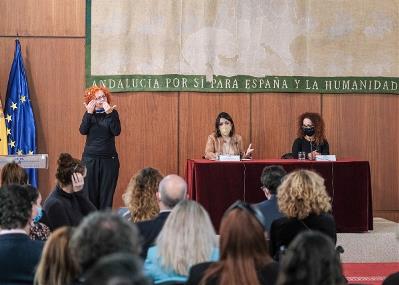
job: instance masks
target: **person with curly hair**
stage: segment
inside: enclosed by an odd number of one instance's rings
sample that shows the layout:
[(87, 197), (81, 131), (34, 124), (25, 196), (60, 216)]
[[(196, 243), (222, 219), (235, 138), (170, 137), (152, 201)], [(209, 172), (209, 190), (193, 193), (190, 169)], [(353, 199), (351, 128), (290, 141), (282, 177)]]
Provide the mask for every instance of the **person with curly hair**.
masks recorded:
[[(39, 191), (35, 190), (38, 194), (38, 198), (33, 205), (32, 209), (33, 213), (33, 218), (31, 224), (29, 235), (31, 239), (36, 240), (47, 240), (50, 234), (50, 229), (45, 223), (45, 219), (43, 210), (41, 205), (42, 197)], [(9, 185), (13, 184), (24, 185), (28, 184), (28, 177), (26, 171), (19, 165), (15, 162), (12, 162), (5, 164), (1, 170), (1, 186)]]
[(124, 194), (122, 196), (124, 202), (129, 211), (129, 212), (123, 216), (126, 217), (134, 223), (151, 219), (158, 215), (160, 209), (158, 203), (156, 196), (159, 184), (163, 177), (158, 170), (150, 167), (147, 167), (136, 173), (131, 179)]
[(330, 201), (331, 200), (326, 191), (323, 178), (315, 172), (307, 170), (297, 170), (287, 175), (282, 183), (278, 188), (277, 194), (278, 206), (280, 210), (285, 216), (273, 222), (271, 226), (270, 235), (270, 243), (272, 256), (277, 259), (280, 252), (286, 248), (290, 243), (300, 232), (310, 230), (316, 230), (322, 232), (331, 238), (335, 245), (337, 238), (335, 221), (333, 217), (330, 213), (332, 208)]
[(347, 283), (343, 275), (342, 268), (338, 252), (336, 251), (333, 243), (329, 237), (322, 233), (314, 231), (307, 231), (299, 234), (291, 243), (281, 259), (280, 268), (280, 273), (277, 281), (277, 285), (294, 285), (298, 284), (315, 285), (343, 285)]
[(25, 185), (12, 184), (0, 187), (0, 280), (0, 284), (32, 284), (33, 282), (35, 268), (39, 261), (43, 246), (43, 241), (31, 240), (28, 235), (31, 221), (33, 217), (33, 205), (38, 197), (38, 193), (36, 189), (29, 185)]
[(121, 131), (121, 126), (118, 113), (115, 109), (116, 105), (111, 107), (111, 95), (108, 89), (104, 87), (92, 86), (85, 91), (84, 100), (84, 104), (86, 111), (84, 115), (79, 129), (81, 134), (86, 136), (86, 141), (82, 157), (87, 169), (87, 176), (85, 180), (85, 193), (88, 193), (89, 198), (96, 207), (98, 209), (112, 208), (113, 198), (118, 179), (120, 165), (115, 144), (115, 137), (120, 135)]
[(298, 152), (305, 152), (306, 156), (309, 160), (314, 160), (316, 155), (329, 155), (329, 145), (327, 140), (325, 136), (325, 125), (323, 120), (319, 113), (302, 113), (298, 118), (297, 126), (298, 124), (297, 137), (292, 146), (292, 153), (294, 158), (298, 158)]
[(86, 169), (82, 161), (73, 157), (67, 153), (61, 153), (57, 161), (58, 165), (56, 175), (57, 183), (53, 191), (46, 200), (43, 207), (46, 214), (48, 226), (50, 227), (51, 231), (63, 226), (77, 226), (83, 218), (86, 215), (96, 210), (95, 206), (91, 203), (82, 190), (84, 186), (84, 178), (86, 174)]

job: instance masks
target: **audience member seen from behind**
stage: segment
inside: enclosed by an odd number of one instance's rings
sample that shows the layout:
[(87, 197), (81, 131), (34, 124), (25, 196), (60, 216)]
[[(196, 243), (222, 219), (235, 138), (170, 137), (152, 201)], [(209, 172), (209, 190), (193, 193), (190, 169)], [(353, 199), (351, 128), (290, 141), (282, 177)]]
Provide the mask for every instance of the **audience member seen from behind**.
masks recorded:
[(83, 163), (79, 160), (74, 158), (68, 153), (61, 153), (57, 162), (58, 165), (56, 173), (57, 183), (53, 191), (46, 200), (44, 204), (44, 208), (50, 229), (53, 231), (58, 228), (64, 226), (77, 226), (83, 218), (85, 216), (91, 212), (96, 210), (95, 206), (90, 202), (82, 190), (84, 185), (84, 178), (86, 174), (86, 169)]
[(136, 224), (139, 230), (142, 240), (142, 251), (140, 255), (144, 260), (147, 255), (148, 248), (153, 245), (167, 218), (172, 210), (178, 203), (186, 198), (187, 194), (187, 184), (183, 178), (177, 175), (172, 174), (167, 176), (162, 179), (159, 185), (158, 191), (156, 194), (160, 210), (159, 214), (154, 219), (146, 221), (140, 222)]
[(277, 189), (280, 185), (285, 175), (287, 174), (283, 167), (274, 165), (266, 166), (263, 170), (260, 180), (262, 185), (261, 188), (265, 195), (267, 200), (260, 203), (256, 205), (262, 213), (265, 219), (265, 226), (267, 231), (269, 233), (272, 222), (277, 219), (283, 217), (283, 215), (280, 211), (277, 204), (277, 196), (276, 198)]
[(300, 234), (294, 239), (282, 257), (280, 268), (280, 272), (277, 283), (279, 285), (292, 285), (296, 284), (317, 285), (340, 285), (347, 284), (342, 272), (339, 256), (331, 239), (322, 233), (315, 231), (308, 231)]
[(264, 285), (275, 284), (278, 272), (278, 264), (274, 262), (269, 254), (268, 246), (264, 224), (264, 218), (262, 214), (256, 207), (244, 202), (238, 201), (227, 210), (221, 222), (220, 235), (220, 260), (217, 262), (207, 262), (196, 265), (191, 268), (189, 278), (186, 284), (191, 285)]
[(297, 170), (287, 175), (278, 189), (277, 197), (278, 201), (278, 206), (281, 212), (286, 216), (274, 221), (271, 226), (270, 237), (271, 252), (275, 258), (278, 258), (278, 253), (281, 248), (286, 248), (290, 243), (300, 232), (310, 230), (316, 230), (324, 233), (329, 236), (334, 244), (336, 243), (336, 228), (334, 218), (330, 213), (331, 209), (330, 198), (327, 193), (324, 183), (324, 179), (316, 173), (308, 170)]
[(134, 255), (126, 253), (117, 253), (102, 257), (85, 275), (85, 285), (148, 285), (153, 284), (144, 276), (142, 266), (142, 260), (138, 257)]
[(30, 228), (30, 223), (32, 219), (32, 211), (33, 205), (38, 197), (38, 193), (36, 189), (28, 185), (22, 185), (12, 184), (0, 187), (0, 269), (0, 284), (33, 284), (35, 268), (39, 261), (43, 246), (43, 242), (32, 240), (28, 236)]
[[(43, 214), (44, 214), (41, 205), (42, 198), (40, 193), (37, 189), (38, 196), (37, 200), (36, 200), (32, 209), (33, 213), (33, 218), (31, 222), (29, 237), (34, 240), (47, 240), (50, 233), (49, 227), (42, 222)], [(25, 185), (28, 184), (28, 178), (27, 174), (24, 169), (15, 162), (11, 162), (4, 165), (1, 171), (1, 178), (2, 186), (13, 184)]]
[(225, 112), (218, 113), (215, 123), (215, 127), (214, 132), (210, 135), (208, 137), (205, 149), (205, 158), (214, 160), (218, 158), (218, 155), (239, 155), (243, 158), (250, 158), (254, 149), (251, 148), (251, 143), (248, 148), (244, 153), (242, 137), (235, 133), (235, 128), (234, 123), (232, 118), (229, 114)]
[(132, 177), (125, 192), (122, 197), (125, 204), (129, 211), (123, 216), (134, 222), (134, 223), (151, 219), (157, 216), (159, 212), (159, 207), (156, 196), (159, 184), (163, 177), (158, 170), (150, 167), (141, 170)]
[(298, 152), (305, 152), (306, 158), (314, 161), (316, 155), (329, 155), (329, 145), (327, 140), (325, 136), (325, 125), (323, 120), (321, 116), (317, 113), (304, 113), (299, 116), (298, 121), (298, 128), (297, 137), (294, 142), (292, 148), (292, 153), (295, 158), (298, 158)]
[(177, 205), (171, 212), (156, 241), (156, 246), (149, 248), (146, 260), (144, 266), (145, 273), (152, 278), (155, 284), (168, 281), (185, 282), (187, 278), (190, 267), (198, 263), (209, 261), (214, 261), (218, 259), (218, 251), (216, 241), (216, 235), (207, 212), (203, 207), (194, 201), (190, 200), (184, 200)]
[(24, 169), (16, 163), (15, 162), (11, 162), (4, 165), (1, 170), (1, 186), (13, 184), (17, 184), (22, 185), (28, 184), (28, 176)]
[(77, 267), (72, 258), (69, 247), (69, 243), (74, 229), (70, 227), (61, 227), (52, 233), (49, 239), (46, 243), (38, 266), (36, 271), (34, 285), (58, 285), (71, 284), (77, 276)]
[(121, 131), (121, 126), (118, 113), (115, 105), (111, 107), (111, 94), (107, 88), (103, 86), (94, 86), (86, 89), (84, 97), (84, 104), (86, 108), (79, 130), (81, 134), (86, 136), (86, 141), (82, 158), (87, 168), (87, 174), (85, 186), (85, 192), (88, 193), (90, 200), (95, 206), (98, 209), (112, 208), (113, 197), (117, 184), (120, 164), (115, 144), (115, 137), (120, 135)]
[(93, 266), (101, 257), (115, 253), (129, 253), (137, 256), (140, 252), (140, 243), (137, 229), (135, 225), (119, 216), (110, 212), (95, 212), (84, 218), (84, 219), (75, 230), (71, 239), (70, 246), (73, 258), (78, 265), (79, 269), (80, 275), (85, 274), (89, 268)]

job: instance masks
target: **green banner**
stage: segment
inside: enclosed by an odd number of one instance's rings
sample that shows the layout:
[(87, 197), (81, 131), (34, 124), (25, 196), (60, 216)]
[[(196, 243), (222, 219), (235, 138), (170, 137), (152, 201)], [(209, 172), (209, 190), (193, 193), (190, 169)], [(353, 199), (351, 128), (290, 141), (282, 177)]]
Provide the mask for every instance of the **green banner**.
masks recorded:
[[(258, 0), (255, 6), (248, 0), (237, 1), (233, 3), (229, 0), (139, 0), (132, 2), (128, 0), (86, 0), (86, 87), (103, 84), (113, 92), (150, 91), (229, 92), (288, 93), (399, 94), (398, 59), (399, 37), (397, 32), (398, 18), (393, 9), (398, 0), (383, 5), (372, 0), (345, 0), (338, 5), (335, 1), (293, 0), (283, 0), (276, 2), (268, 0)], [(340, 13), (345, 5), (345, 14)]]
[(240, 76), (227, 77), (223, 76), (214, 76), (211, 81), (206, 81), (206, 76), (180, 75), (163, 75), (159, 76), (143, 75), (135, 76), (113, 76), (105, 77), (99, 76), (87, 78), (87, 87), (94, 85), (102, 85), (107, 87), (114, 92), (139, 91), (186, 91), (209, 92), (280, 92), (284, 93), (288, 92), (309, 93), (370, 93), (399, 94), (399, 78), (386, 78), (376, 77), (372, 78), (350, 77), (306, 77), (268, 76), (262, 77)]

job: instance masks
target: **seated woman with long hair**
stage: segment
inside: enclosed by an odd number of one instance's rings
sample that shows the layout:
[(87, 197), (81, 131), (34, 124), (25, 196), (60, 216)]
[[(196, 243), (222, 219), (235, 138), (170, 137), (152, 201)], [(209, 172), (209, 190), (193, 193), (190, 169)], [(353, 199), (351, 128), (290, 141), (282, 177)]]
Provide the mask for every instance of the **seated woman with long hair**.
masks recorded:
[(49, 239), (45, 244), (39, 264), (36, 271), (34, 283), (36, 285), (57, 285), (70, 284), (76, 278), (78, 270), (77, 266), (74, 262), (69, 248), (69, 244), (73, 231), (72, 227), (61, 227), (52, 233)]
[(339, 256), (331, 239), (326, 235), (316, 231), (308, 231), (300, 234), (294, 239), (285, 252), (281, 259), (281, 265), (280, 272), (277, 283), (279, 285), (295, 285), (299, 284), (314, 285), (340, 285), (347, 284), (342, 272), (342, 267), (340, 261)]
[(125, 204), (129, 211), (122, 215), (126, 218), (135, 223), (138, 222), (151, 219), (158, 215), (160, 210), (156, 196), (159, 184), (163, 177), (158, 170), (150, 167), (147, 167), (136, 173), (131, 179), (125, 192), (122, 197)]
[(300, 232), (310, 230), (317, 230), (329, 236), (334, 244), (337, 242), (335, 221), (331, 213), (331, 208), (330, 198), (327, 193), (323, 178), (315, 172), (307, 170), (297, 170), (287, 175), (277, 191), (278, 207), (285, 217), (276, 220), (272, 223), (270, 233), (270, 243), (272, 256), (278, 260), (279, 251), (287, 247), (290, 243)]
[(175, 206), (169, 215), (156, 241), (156, 246), (149, 248), (147, 256), (144, 265), (145, 273), (152, 278), (155, 284), (168, 281), (185, 282), (187, 278), (190, 267), (195, 264), (207, 261), (218, 260), (218, 251), (216, 243), (216, 235), (208, 214), (203, 207), (194, 201), (188, 200), (184, 200)]
[(264, 219), (262, 214), (257, 208), (246, 203), (238, 201), (227, 210), (221, 222), (220, 237), (220, 260), (217, 262), (208, 262), (196, 265), (191, 268), (189, 278), (186, 285), (264, 285), (275, 284), (278, 272), (278, 264), (274, 262), (269, 254), (266, 236)]

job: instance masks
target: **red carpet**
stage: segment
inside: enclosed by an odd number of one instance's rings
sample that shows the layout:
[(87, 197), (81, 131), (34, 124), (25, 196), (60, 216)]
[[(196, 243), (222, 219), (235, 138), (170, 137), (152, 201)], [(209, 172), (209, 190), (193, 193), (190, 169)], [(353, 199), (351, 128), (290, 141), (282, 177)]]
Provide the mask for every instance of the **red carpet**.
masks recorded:
[(374, 285), (381, 284), (386, 277), (392, 273), (399, 271), (399, 262), (397, 263), (344, 263), (343, 266), (344, 274), (350, 283), (372, 284)]

